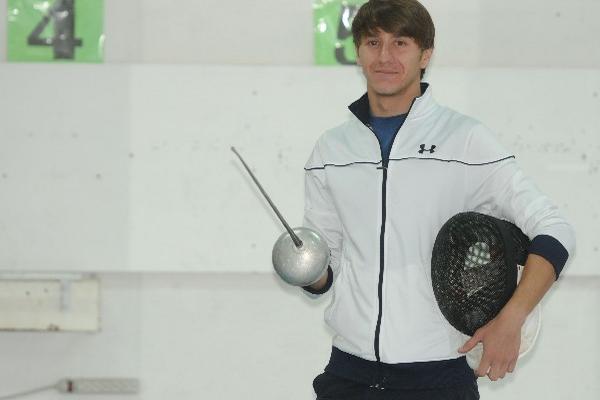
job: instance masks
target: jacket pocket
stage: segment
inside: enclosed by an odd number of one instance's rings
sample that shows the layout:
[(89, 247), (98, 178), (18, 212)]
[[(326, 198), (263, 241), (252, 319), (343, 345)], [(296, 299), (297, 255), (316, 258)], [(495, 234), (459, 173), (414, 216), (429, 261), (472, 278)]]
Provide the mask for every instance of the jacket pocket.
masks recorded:
[(330, 305), (326, 308), (324, 316), (325, 316), (325, 320), (329, 326), (333, 327), (332, 324), (332, 319), (336, 312), (343, 297), (343, 294), (346, 289), (345, 286), (345, 278), (344, 276), (347, 272), (347, 259), (343, 251), (340, 260), (340, 266), (338, 275), (335, 279), (332, 288), (333, 294), (332, 299)]

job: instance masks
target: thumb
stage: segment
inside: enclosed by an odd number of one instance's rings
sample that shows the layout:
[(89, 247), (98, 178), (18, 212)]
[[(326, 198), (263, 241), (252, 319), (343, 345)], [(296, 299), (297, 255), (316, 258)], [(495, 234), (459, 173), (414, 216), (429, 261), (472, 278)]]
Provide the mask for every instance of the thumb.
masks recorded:
[(462, 353), (466, 353), (468, 352), (478, 344), (481, 340), (481, 335), (477, 331), (474, 336), (469, 339), (462, 347), (458, 349), (458, 352)]

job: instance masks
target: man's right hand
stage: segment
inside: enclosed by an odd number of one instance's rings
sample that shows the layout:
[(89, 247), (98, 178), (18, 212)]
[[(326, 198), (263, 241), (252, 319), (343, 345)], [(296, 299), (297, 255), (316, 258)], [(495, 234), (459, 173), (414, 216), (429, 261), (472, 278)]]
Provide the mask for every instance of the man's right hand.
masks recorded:
[(323, 276), (317, 281), (311, 285), (309, 287), (314, 290), (317, 291), (321, 290), (326, 285), (328, 277), (328, 271), (327, 268)]

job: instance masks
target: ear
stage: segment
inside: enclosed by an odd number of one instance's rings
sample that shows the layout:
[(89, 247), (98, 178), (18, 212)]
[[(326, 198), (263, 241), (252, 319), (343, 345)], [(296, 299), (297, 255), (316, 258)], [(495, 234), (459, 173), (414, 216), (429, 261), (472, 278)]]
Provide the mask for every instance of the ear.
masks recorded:
[(427, 49), (422, 52), (420, 63), (420, 68), (423, 69), (427, 68), (428, 65), (432, 56), (433, 50), (433, 48), (429, 48), (431, 49)]
[(362, 67), (362, 63), (359, 55), (359, 47), (356, 47), (355, 45), (356, 61), (357, 65)]

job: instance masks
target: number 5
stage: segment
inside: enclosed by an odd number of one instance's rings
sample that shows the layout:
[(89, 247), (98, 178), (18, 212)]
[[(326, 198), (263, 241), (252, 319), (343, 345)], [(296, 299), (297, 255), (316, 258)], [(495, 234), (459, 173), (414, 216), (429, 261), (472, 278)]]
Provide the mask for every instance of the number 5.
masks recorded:
[(338, 26), (338, 31), (337, 36), (339, 41), (336, 46), (335, 53), (336, 60), (341, 64), (348, 65), (356, 64), (354, 61), (348, 60), (345, 54), (344, 49), (340, 42), (345, 39), (351, 36), (351, 24), (358, 11), (359, 7), (358, 5), (343, 5), (341, 9), (340, 18)]

